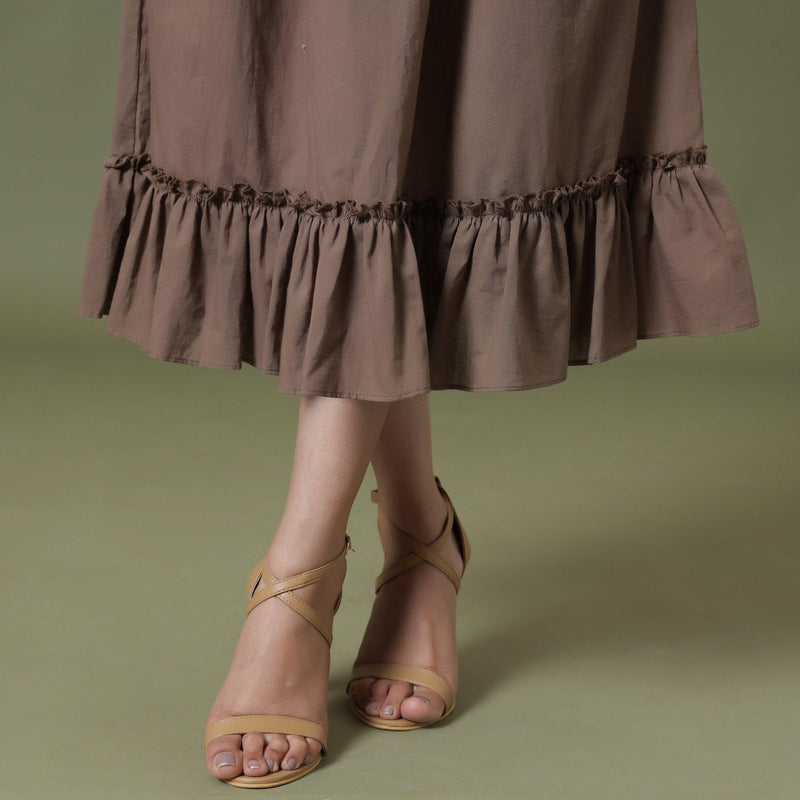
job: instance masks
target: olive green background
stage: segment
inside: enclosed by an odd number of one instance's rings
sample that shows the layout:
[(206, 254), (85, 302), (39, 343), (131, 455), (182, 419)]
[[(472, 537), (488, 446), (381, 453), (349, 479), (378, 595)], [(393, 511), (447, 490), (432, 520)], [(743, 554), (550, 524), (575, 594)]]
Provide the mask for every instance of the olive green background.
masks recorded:
[[(798, 408), (798, 209), (796, 5), (699, 0), (700, 56), (708, 159), (728, 187), (748, 244), (761, 320), (759, 328), (715, 337), (642, 340), (636, 350), (602, 365), (571, 367), (567, 382), (542, 389), (502, 393), (432, 392), (435, 469), (448, 489), (474, 547), (458, 608), (462, 675), (457, 710), (444, 724), (405, 735), (368, 729), (347, 713), (343, 686), (367, 618), (380, 559), (368, 471), (348, 526), (355, 541), (332, 651), (329, 759), (310, 776), (270, 792), (285, 798), (501, 798), (535, 800), (794, 798), (800, 777), (796, 759), (800, 713), (800, 583), (798, 579)], [(206, 773), (202, 747), (203, 724), (231, 657), (244, 613), (244, 579), (280, 519), (287, 488), (299, 398), (277, 392), (277, 379), (249, 367), (229, 372), (157, 361), (76, 311), (85, 247), (111, 131), (119, 29), (119, 1), (2, 3), (0, 84), (3, 96), (0, 301), (0, 692), (0, 798), (202, 798), (243, 796)]]

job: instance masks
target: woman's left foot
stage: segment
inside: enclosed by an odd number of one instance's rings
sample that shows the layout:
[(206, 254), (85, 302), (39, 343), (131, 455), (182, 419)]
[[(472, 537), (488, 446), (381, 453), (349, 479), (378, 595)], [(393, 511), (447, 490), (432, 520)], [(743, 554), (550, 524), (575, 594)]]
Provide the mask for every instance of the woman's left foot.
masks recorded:
[[(387, 662), (419, 666), (432, 670), (445, 679), (455, 694), (458, 680), (458, 662), (455, 627), (456, 617), (456, 591), (453, 582), (441, 571), (425, 561), (384, 583), (376, 595), (370, 618), (354, 665), (376, 662)], [(403, 681), (374, 678), (361, 678), (350, 683), (348, 691), (358, 707), (368, 715), (387, 720), (405, 719), (417, 723), (431, 723), (441, 718), (445, 705), (443, 698), (431, 689)], [(405, 533), (427, 544), (437, 540), (448, 520), (446, 500), (440, 495), (441, 504), (437, 518), (420, 519), (417, 525), (404, 526), (400, 520), (393, 520)], [(385, 556), (384, 569), (396, 563), (411, 551), (394, 539), (379, 515), (379, 528)], [(451, 529), (439, 554), (459, 576), (463, 573), (464, 562)]]

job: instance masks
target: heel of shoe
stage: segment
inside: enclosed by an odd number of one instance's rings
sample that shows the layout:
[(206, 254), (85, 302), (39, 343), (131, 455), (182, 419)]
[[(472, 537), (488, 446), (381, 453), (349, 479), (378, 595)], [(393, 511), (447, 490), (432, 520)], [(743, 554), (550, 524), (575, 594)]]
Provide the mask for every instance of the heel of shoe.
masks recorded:
[(463, 565), (462, 576), (471, 555), (471, 546), (469, 540), (449, 495), (442, 485), (438, 475), (434, 477), (441, 494), (453, 509), (453, 532), (462, 557)]

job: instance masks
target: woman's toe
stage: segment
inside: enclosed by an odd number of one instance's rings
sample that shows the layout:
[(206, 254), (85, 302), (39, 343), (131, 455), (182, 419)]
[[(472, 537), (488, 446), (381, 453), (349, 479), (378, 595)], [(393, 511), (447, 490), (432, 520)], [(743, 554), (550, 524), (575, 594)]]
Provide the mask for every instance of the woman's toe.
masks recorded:
[(412, 685), (404, 681), (394, 681), (391, 685), (380, 710), (380, 716), (387, 719), (398, 719), (401, 715), (400, 709), (402, 702), (412, 694)]
[(317, 740), (310, 737), (306, 737), (307, 748), (307, 754), (303, 764), (310, 764), (320, 755), (322, 747), (321, 743)]
[(414, 686), (413, 694), (409, 694), (402, 702), (400, 709), (402, 717), (413, 722), (424, 723), (433, 722), (440, 718), (444, 710), (444, 701), (438, 694), (424, 687)]
[(243, 754), (242, 758), (244, 774), (255, 776), (265, 775), (268, 770), (265, 758), (265, 742), (264, 735), (259, 732), (247, 732), (242, 738), (242, 742)]
[(375, 681), (375, 678), (362, 678), (351, 683), (349, 690), (351, 697), (352, 695), (355, 705), (360, 709), (364, 711), (370, 700), (371, 696), (371, 688)]
[(289, 770), (297, 769), (304, 761), (308, 750), (308, 745), (305, 737), (297, 735), (287, 735), (289, 746), (288, 750), (281, 763), (281, 768)]
[(224, 779), (231, 778), (242, 773), (242, 760), (241, 739), (240, 735), (231, 734), (217, 737), (209, 743), (206, 753), (208, 770), (215, 776)]
[(267, 747), (265, 751), (265, 757), (269, 772), (274, 772), (283, 769), (281, 765), (286, 754), (289, 750), (289, 742), (284, 734), (266, 734)]
[(379, 715), (380, 711), (384, 704), (386, 697), (391, 686), (391, 681), (384, 679), (379, 679), (374, 681), (370, 689), (369, 697), (365, 709), (365, 713), (375, 716)]

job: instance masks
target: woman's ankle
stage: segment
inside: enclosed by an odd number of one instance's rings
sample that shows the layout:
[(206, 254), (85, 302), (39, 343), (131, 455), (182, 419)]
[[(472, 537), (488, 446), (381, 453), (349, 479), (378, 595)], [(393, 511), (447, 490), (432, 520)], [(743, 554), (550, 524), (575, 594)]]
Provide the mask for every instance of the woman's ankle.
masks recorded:
[[(431, 487), (417, 487), (414, 491), (404, 488), (380, 486), (378, 492), (378, 506), (383, 515), (402, 531), (426, 544), (430, 544), (440, 536), (447, 521), (448, 513), (446, 501), (439, 491), (435, 483), (431, 481)], [(385, 551), (390, 537), (382, 536)]]
[[(292, 542), (275, 545), (274, 540), (267, 552), (267, 563), (269, 570), (277, 580), (284, 580), (318, 568), (336, 559), (348, 545), (345, 534), (342, 534), (336, 550), (330, 558), (324, 553), (302, 557), (293, 551)], [(294, 589), (293, 593), (316, 610), (332, 626), (337, 598), (342, 591), (347, 569), (347, 559), (341, 559), (323, 578), (309, 585)]]
[(345, 525), (325, 525), (316, 520), (290, 521), (282, 520), (275, 532), (267, 550), (267, 562), (271, 571), (276, 578), (283, 579), (310, 570), (315, 569), (335, 559), (341, 552), (345, 544), (347, 533)]

